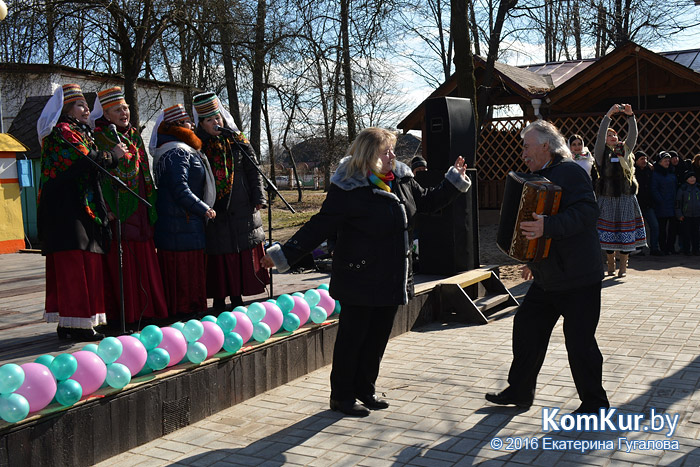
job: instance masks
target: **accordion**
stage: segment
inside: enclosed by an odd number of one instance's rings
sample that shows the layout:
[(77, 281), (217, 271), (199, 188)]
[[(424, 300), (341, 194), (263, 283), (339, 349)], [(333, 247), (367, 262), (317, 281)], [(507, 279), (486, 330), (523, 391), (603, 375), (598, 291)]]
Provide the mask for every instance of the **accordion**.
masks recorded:
[(497, 235), (497, 245), (499, 249), (511, 257), (523, 262), (538, 261), (548, 256), (551, 243), (551, 239), (542, 237), (529, 241), (522, 233), (520, 226), (521, 222), (534, 220), (531, 214), (555, 215), (558, 211), (561, 199), (561, 188), (540, 175), (511, 172), (507, 176), (500, 214), (500, 220)]

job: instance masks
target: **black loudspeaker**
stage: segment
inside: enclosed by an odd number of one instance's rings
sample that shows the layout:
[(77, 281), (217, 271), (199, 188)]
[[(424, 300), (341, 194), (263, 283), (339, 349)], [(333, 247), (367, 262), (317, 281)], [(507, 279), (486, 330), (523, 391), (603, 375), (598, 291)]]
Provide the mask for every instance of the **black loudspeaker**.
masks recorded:
[[(465, 271), (480, 267), (479, 253), (478, 222), (478, 205), (477, 174), (475, 169), (468, 169), (467, 174), (473, 183), (468, 191), (459, 195), (453, 203), (434, 213), (417, 215), (415, 221), (415, 235), (419, 243), (419, 252), (418, 273), (423, 274), (431, 274), (449, 276)], [(425, 188), (437, 186), (444, 178), (445, 171), (433, 169), (429, 165), (429, 170), (416, 173), (416, 181)]]
[(473, 105), (471, 99), (448, 97), (427, 98), (425, 105), (426, 145), (426, 159), (429, 170), (437, 169), (443, 171), (452, 165), (458, 156), (462, 156), (469, 167), (475, 168), (476, 138), (476, 130)]

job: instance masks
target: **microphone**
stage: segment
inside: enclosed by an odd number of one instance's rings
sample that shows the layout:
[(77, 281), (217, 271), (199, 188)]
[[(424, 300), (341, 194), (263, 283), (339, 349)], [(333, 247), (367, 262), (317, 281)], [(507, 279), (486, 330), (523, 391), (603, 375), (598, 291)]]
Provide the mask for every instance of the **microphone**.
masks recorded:
[(235, 136), (239, 133), (235, 131), (228, 128), (222, 127), (218, 125), (214, 125), (214, 130), (219, 131), (227, 135), (231, 136)]
[(112, 123), (112, 124), (108, 125), (108, 129), (117, 137), (117, 143), (122, 142), (124, 142), (129, 147), (129, 143), (117, 129), (116, 125)]

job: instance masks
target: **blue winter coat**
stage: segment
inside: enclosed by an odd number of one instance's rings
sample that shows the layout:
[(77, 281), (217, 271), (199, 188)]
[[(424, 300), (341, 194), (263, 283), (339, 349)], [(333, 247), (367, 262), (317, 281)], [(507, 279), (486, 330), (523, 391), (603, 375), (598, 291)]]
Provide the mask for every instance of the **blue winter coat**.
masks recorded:
[[(158, 196), (157, 205), (158, 219), (155, 225), (154, 241), (158, 249), (174, 251), (183, 251), (205, 249), (205, 214), (210, 207), (202, 201), (204, 196), (206, 176), (204, 163), (199, 153), (184, 143), (179, 143), (176, 147), (169, 150), (160, 156), (155, 166), (155, 176), (158, 188)], [(159, 141), (163, 135), (159, 135)]]
[(675, 213), (674, 211), (677, 185), (677, 177), (667, 169), (663, 168), (657, 163), (652, 175), (651, 188), (652, 197), (654, 209), (656, 216), (660, 218), (674, 217)]

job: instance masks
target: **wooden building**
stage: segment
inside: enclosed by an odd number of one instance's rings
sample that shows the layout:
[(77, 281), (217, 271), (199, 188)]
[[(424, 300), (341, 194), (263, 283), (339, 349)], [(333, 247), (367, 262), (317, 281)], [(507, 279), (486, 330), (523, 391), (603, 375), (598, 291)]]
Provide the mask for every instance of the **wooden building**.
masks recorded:
[[(516, 117), (487, 119), (481, 126), (475, 164), (479, 175), (479, 203), (481, 208), (499, 208), (503, 190), (503, 183), (509, 170), (527, 171), (520, 159), (521, 149), (520, 132), (525, 125), (539, 116), (551, 121), (567, 136), (576, 133), (581, 134), (589, 148), (593, 147), (599, 123), (606, 111), (615, 103), (628, 103), (632, 105), (638, 122), (639, 134), (636, 148), (650, 155), (673, 149), (686, 158), (700, 153), (700, 49), (655, 53), (634, 43), (629, 43), (601, 58), (548, 63), (515, 67), (500, 63), (495, 65), (495, 78), (491, 93), (491, 105), (519, 105), (523, 113)], [(404, 131), (417, 130), (425, 131), (424, 101), (397, 126)], [(457, 96), (457, 81), (454, 74), (428, 97)], [(477, 86), (481, 84), (485, 61), (480, 57), (475, 57)], [(627, 128), (620, 119), (614, 118), (613, 123), (623, 139)], [(424, 143), (423, 149), (424, 157), (430, 161), (429, 152)]]

